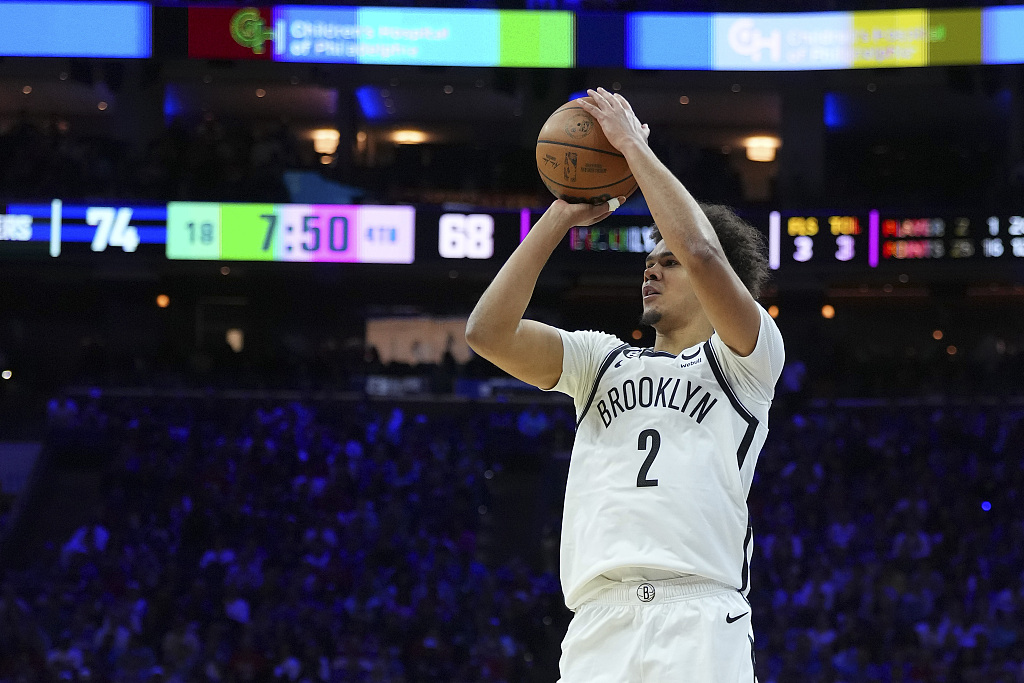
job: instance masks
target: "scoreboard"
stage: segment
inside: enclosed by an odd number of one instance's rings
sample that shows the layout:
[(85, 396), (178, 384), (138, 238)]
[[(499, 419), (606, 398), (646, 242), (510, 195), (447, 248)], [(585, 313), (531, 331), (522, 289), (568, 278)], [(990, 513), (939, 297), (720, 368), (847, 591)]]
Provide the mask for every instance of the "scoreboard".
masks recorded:
[[(132, 262), (139, 265), (193, 261), (225, 261), (319, 263), (326, 267), (352, 267), (357, 264), (434, 267), (496, 273), (541, 216), (542, 209), (500, 210), (447, 210), (443, 207), (191, 202), (145, 205), (110, 202), (103, 205), (70, 204), (54, 198), (50, 203), (0, 203), (0, 261), (31, 260), (78, 264)], [(1024, 271), (1024, 210), (1012, 213), (940, 212), (928, 214), (882, 209), (847, 211), (777, 210), (741, 215), (767, 236), (769, 263), (781, 286), (805, 276), (840, 279), (876, 273), (902, 272), (915, 262), (917, 274), (941, 276), (954, 263), (964, 264), (957, 276), (980, 277), (1011, 269), (1014, 274)], [(630, 214), (620, 211), (593, 226), (572, 228), (551, 256), (551, 266), (569, 273), (629, 274), (642, 268), (643, 256), (655, 246), (650, 237), (653, 220), (649, 214)]]
[(772, 270), (787, 272), (825, 268), (839, 272), (854, 269), (872, 269), (915, 262), (951, 263), (968, 261), (1009, 263), (1019, 260), (1024, 264), (1024, 215), (985, 215), (972, 213), (925, 215), (894, 211), (870, 210), (862, 213), (819, 212), (809, 213), (770, 212), (768, 219), (769, 259)]

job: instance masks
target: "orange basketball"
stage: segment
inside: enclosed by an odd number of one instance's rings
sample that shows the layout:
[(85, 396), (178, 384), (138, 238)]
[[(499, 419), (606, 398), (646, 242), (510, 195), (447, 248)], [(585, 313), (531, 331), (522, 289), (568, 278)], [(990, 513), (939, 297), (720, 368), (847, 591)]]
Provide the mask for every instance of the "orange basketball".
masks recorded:
[(624, 156), (609, 143), (597, 121), (574, 100), (559, 107), (548, 119), (540, 130), (536, 148), (537, 167), (544, 184), (557, 197), (571, 203), (601, 204), (614, 197), (630, 195), (638, 188)]

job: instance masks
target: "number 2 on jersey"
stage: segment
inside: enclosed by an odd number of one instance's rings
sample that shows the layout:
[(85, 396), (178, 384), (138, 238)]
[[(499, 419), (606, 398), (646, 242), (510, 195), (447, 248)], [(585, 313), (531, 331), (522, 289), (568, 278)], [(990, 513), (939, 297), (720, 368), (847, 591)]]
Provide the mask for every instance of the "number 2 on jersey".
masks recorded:
[(650, 450), (639, 471), (637, 477), (637, 487), (649, 487), (658, 485), (658, 480), (647, 478), (650, 469), (658, 453), (661, 443), (661, 437), (659, 431), (652, 429), (645, 429), (639, 434), (638, 443), (638, 450), (642, 451), (648, 449), (648, 442), (650, 442)]

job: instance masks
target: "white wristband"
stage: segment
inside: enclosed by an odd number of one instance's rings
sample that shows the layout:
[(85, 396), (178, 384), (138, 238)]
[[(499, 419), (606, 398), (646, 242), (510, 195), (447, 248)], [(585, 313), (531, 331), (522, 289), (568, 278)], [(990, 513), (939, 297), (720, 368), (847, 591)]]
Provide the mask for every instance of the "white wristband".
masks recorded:
[(617, 198), (613, 198), (608, 201), (608, 211), (613, 212), (619, 208), (620, 204)]

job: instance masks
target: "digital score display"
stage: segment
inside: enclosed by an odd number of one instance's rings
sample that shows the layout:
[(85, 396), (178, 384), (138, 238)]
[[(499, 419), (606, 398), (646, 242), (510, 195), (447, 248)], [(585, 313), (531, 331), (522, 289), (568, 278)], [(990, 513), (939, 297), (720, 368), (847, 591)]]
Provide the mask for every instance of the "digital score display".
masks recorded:
[[(460, 268), (478, 267), (492, 269), (500, 267), (520, 243), (521, 225), (523, 221), (523, 212), (505, 211), (441, 211), (435, 208), (425, 208), (417, 211), (417, 224), (419, 239), (417, 243), (417, 263)], [(530, 211), (525, 210), (527, 222)]]
[(65, 204), (59, 199), (46, 204), (7, 204), (5, 213), (0, 214), (0, 256), (42, 256), (59, 257), (70, 248), (76, 252), (83, 251), (80, 246), (88, 243), (90, 252), (116, 252), (135, 253), (141, 244), (163, 244), (165, 239), (166, 208), (162, 206), (119, 205), (97, 206)]
[(167, 211), (167, 258), (178, 260), (221, 260), (301, 262), (370, 263), (408, 264), (415, 260), (415, 209), (409, 206), (266, 204), (242, 203), (170, 202)]
[(835, 264), (851, 264), (873, 267), (877, 265), (876, 232), (872, 232), (871, 214), (866, 216), (835, 214), (807, 215), (790, 215), (775, 211), (769, 214), (768, 225), (769, 249), (769, 265), (774, 270), (778, 270), (786, 264), (824, 263)]
[(1006, 216), (931, 218), (881, 218), (881, 254), (883, 260), (934, 259), (954, 260), (975, 259), (1024, 258), (1024, 216)]
[(921, 216), (872, 210), (867, 212), (847, 215), (822, 213), (813, 215), (770, 212), (768, 224), (770, 266), (773, 270), (796, 271), (801, 264), (823, 266), (833, 269), (848, 264), (871, 268), (912, 261), (946, 262), (976, 260), (1024, 261), (1024, 215), (971, 216), (967, 215)]

